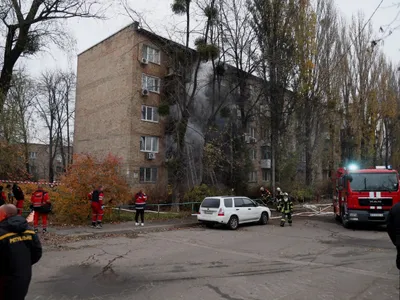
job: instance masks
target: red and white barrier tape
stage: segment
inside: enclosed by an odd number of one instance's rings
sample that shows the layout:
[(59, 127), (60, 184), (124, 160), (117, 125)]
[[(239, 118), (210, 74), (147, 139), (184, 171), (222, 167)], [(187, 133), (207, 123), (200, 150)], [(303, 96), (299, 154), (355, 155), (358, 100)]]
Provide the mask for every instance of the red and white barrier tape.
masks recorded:
[(27, 184), (34, 184), (53, 185), (62, 185), (62, 183), (58, 182), (51, 182), (53, 183), (47, 182), (43, 182), (25, 181), (21, 181), (5, 180), (0, 180), (0, 183), (8, 183)]

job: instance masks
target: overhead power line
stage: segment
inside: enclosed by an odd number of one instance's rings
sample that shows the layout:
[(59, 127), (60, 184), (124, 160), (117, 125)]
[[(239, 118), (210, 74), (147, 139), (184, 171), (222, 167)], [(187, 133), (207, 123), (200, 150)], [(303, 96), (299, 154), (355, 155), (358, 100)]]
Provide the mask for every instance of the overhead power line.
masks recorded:
[[(384, 0), (381, 0), (380, 2), (371, 15), (360, 31), (356, 38), (353, 39), (348, 47), (341, 56), (337, 63), (335, 64), (334, 69), (338, 66), (339, 66), (341, 62), (349, 51), (350, 51), (352, 46), (353, 46), (355, 41), (359, 38), (364, 31), (365, 29), (371, 21), (374, 16), (381, 6), (383, 4)], [(372, 42), (374, 42), (373, 40)]]

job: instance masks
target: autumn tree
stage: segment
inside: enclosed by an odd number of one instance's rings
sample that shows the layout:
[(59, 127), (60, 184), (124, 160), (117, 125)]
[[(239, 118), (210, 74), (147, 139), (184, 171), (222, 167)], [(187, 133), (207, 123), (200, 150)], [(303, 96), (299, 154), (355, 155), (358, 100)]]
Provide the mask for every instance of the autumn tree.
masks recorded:
[(288, 91), (293, 81), (296, 62), (296, 41), (294, 31), (298, 11), (296, 6), (293, 1), (270, 0), (266, 1), (262, 0), (249, 1), (249, 9), (252, 14), (252, 26), (256, 34), (256, 39), (258, 43), (258, 52), (260, 59), (260, 66), (258, 72), (259, 76), (264, 80), (264, 84), (263, 88), (265, 96), (271, 115), (270, 121), (272, 182), (273, 192), (275, 193), (276, 172), (279, 168), (278, 162), (284, 151), (282, 146), (284, 146), (282, 136), (285, 132), (289, 120), (294, 111), (296, 98)]
[(54, 201), (58, 221), (78, 222), (82, 222), (86, 221), (90, 209), (89, 202), (87, 197), (88, 193), (95, 189), (100, 185), (103, 185), (105, 193), (104, 205), (111, 207), (118, 205), (127, 204), (131, 199), (131, 192), (128, 184), (120, 172), (121, 166), (121, 159), (110, 154), (102, 159), (98, 159), (90, 155), (74, 155), (73, 164), (69, 165), (66, 172), (61, 178), (62, 185), (58, 188), (59, 192), (59, 196)]
[(61, 155), (63, 164), (65, 169), (69, 163), (71, 154), (69, 148), (66, 149), (65, 140), (70, 146), (70, 137), (64, 134), (69, 135), (69, 127), (74, 110), (70, 108), (73, 102), (74, 80), (74, 74), (57, 70), (53, 71), (47, 71), (43, 73), (39, 81), (40, 92), (40, 96), (36, 98), (36, 103), (38, 112), (41, 119), (44, 123), (47, 130), (47, 142), (49, 149), (48, 165), (49, 167), (49, 181), (53, 183), (55, 174), (54, 165), (54, 161), (57, 154)]
[(26, 171), (29, 172), (29, 143), (33, 136), (33, 129), (34, 123), (32, 118), (35, 104), (33, 99), (36, 97), (37, 93), (33, 79), (28, 76), (25, 71), (22, 70), (14, 73), (10, 90), (5, 103), (5, 108), (3, 111), (1, 124), (3, 125), (3, 132), (5, 140), (9, 143), (21, 145), (25, 164), (26, 164)]
[(11, 0), (3, 0), (0, 5), (1, 25), (1, 31), (4, 32), (4, 41), (2, 46), (3, 52), (3, 58), (0, 76), (0, 114), (3, 112), (5, 100), (12, 83), (12, 77), (15, 65), (21, 57), (33, 55), (44, 48), (51, 43), (53, 43), (65, 49), (70, 47), (72, 39), (67, 33), (64, 21), (71, 18), (97, 18), (102, 17), (98, 0), (50, 0), (46, 1), (38, 0), (21, 1)]

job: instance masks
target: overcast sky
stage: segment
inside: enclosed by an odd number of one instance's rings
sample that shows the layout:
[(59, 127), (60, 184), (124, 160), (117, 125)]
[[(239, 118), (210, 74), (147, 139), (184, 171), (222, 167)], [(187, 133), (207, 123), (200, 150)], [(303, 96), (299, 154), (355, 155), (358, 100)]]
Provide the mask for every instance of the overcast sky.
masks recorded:
[[(51, 49), (51, 53), (42, 53), (27, 60), (20, 62), (25, 64), (33, 75), (39, 75), (43, 70), (54, 67), (76, 69), (76, 60), (77, 54), (83, 51), (109, 36), (130, 23), (131, 19), (125, 15), (123, 9), (115, 5), (108, 13), (109, 19), (104, 21), (88, 19), (79, 19), (69, 20), (67, 24), (71, 32), (77, 41), (76, 48), (68, 53), (55, 49)], [(152, 26), (154, 31), (163, 35), (166, 35), (166, 28), (172, 28), (176, 24), (183, 21), (180, 17), (176, 17), (172, 15), (170, 7), (172, 0), (148, 0), (142, 1), (130, 0), (131, 7), (142, 13), (148, 23)], [(346, 18), (350, 21), (351, 16), (361, 10), (365, 15), (367, 20), (371, 16), (381, 0), (336, 0), (337, 7)], [(376, 32), (378, 36), (379, 27), (389, 24), (396, 16), (397, 12), (400, 8), (397, 9), (392, 5), (399, 0), (384, 0), (382, 6), (376, 13), (372, 20)], [(399, 63), (400, 35), (400, 29), (386, 39), (383, 46), (385, 52), (395, 63)]]

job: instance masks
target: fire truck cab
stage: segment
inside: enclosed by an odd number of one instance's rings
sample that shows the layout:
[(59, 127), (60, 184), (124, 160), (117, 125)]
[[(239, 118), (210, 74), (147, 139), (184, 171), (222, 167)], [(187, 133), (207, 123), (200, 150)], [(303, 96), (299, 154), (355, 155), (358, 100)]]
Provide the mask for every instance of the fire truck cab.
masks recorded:
[(369, 169), (343, 168), (339, 168), (336, 173), (335, 179), (335, 193), (333, 203), (335, 218), (341, 221), (344, 227), (347, 228), (354, 223), (369, 223), (382, 224), (386, 223), (389, 211), (393, 205), (400, 201), (399, 180), (399, 176), (397, 171), (390, 168), (391, 167), (377, 167)]

